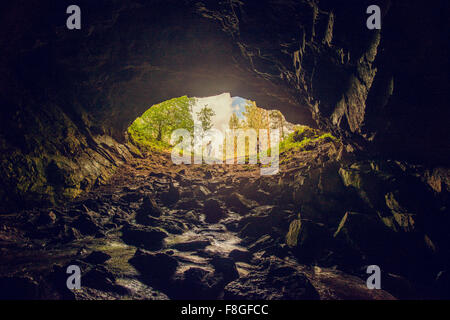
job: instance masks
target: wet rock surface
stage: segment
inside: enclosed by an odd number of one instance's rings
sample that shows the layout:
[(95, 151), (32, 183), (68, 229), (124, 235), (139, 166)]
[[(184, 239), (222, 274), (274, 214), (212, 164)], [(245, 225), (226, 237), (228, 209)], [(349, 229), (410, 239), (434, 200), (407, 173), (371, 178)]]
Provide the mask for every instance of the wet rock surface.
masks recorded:
[[(14, 290), (0, 289), (1, 296), (35, 299), (292, 299), (384, 299), (447, 296), (448, 266), (445, 253), (448, 245), (445, 229), (445, 197), (442, 201), (425, 180), (417, 179), (404, 164), (389, 162), (354, 162), (349, 165), (337, 161), (339, 144), (332, 141), (324, 141), (312, 150), (283, 153), (279, 176), (261, 176), (258, 165), (205, 165), (177, 166), (170, 163), (169, 155), (156, 153), (144, 159), (136, 159), (121, 167), (108, 184), (98, 187), (64, 206), (24, 211), (1, 216), (0, 242), (1, 246), (0, 281)], [(383, 290), (367, 290), (365, 267), (376, 263), (385, 272)], [(70, 265), (78, 265), (82, 272), (81, 290), (68, 290), (66, 268)], [(403, 196), (405, 185), (413, 192), (427, 192), (429, 203), (415, 204), (414, 200)], [(270, 200), (259, 202), (254, 190), (271, 194)], [(441, 219), (442, 226), (430, 228), (430, 216)], [(182, 170), (183, 178), (176, 182), (172, 178)], [(200, 178), (207, 172), (212, 176), (207, 179)]]

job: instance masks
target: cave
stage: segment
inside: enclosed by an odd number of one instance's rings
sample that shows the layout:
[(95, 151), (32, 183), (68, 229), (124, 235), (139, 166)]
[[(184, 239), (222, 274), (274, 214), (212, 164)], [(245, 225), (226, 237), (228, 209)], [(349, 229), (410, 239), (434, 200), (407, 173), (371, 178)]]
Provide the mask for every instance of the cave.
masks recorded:
[[(424, 1), (239, 0), (76, 1), (81, 13), (79, 28), (68, 28), (70, 2), (64, 1), (18, 1), (1, 4), (0, 37), (2, 45), (0, 91), (0, 299), (112, 299), (339, 300), (450, 299), (450, 257), (449, 84), (448, 1)], [(169, 151), (141, 144), (129, 128), (152, 108), (174, 99), (216, 97), (224, 94), (253, 100), (264, 115), (278, 109), (292, 128), (279, 143), (272, 143), (270, 155), (277, 154), (277, 172), (263, 175), (264, 163), (175, 164)], [(375, 4), (381, 9), (381, 29), (367, 27), (367, 8)], [(378, 270), (381, 278), (370, 289), (368, 270)], [(173, 104), (165, 116), (180, 119)]]

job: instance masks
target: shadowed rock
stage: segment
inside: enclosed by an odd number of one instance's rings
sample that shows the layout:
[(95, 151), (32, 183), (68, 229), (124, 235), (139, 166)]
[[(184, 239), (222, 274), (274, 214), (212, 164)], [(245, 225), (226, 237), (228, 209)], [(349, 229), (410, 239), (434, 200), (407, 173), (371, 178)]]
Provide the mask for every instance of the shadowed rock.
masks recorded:
[(236, 262), (250, 262), (253, 256), (253, 255), (251, 252), (243, 250), (235, 249), (229, 253), (229, 258), (233, 259)]
[(228, 282), (233, 280), (239, 278), (239, 274), (237, 270), (235, 262), (232, 259), (218, 256), (216, 256), (212, 258), (210, 263), (214, 266), (216, 273), (224, 275), (223, 276), (224, 282)]
[(178, 243), (171, 246), (171, 248), (181, 251), (194, 251), (200, 249), (202, 249), (211, 244), (209, 240), (199, 240), (197, 241), (193, 241), (181, 243)]
[(198, 300), (196, 299), (208, 300), (216, 298), (223, 286), (220, 286), (221, 279), (208, 270), (194, 267), (195, 268), (190, 268), (179, 275), (175, 276), (173, 283), (173, 287), (169, 295), (175, 299), (181, 299)]
[(82, 285), (85, 286), (104, 291), (108, 291), (115, 292), (121, 294), (127, 294), (129, 290), (115, 283), (116, 279), (115, 275), (103, 266), (95, 266), (82, 276)]
[(158, 253), (154, 254), (143, 250), (138, 249), (133, 257), (129, 261), (144, 277), (152, 279), (158, 281), (165, 281), (174, 274), (176, 270), (178, 265), (178, 261), (173, 257), (167, 254), (163, 253)]
[(141, 247), (152, 250), (156, 250), (163, 247), (163, 239), (169, 235), (166, 232), (158, 228), (127, 225), (124, 229), (122, 233), (122, 238), (125, 243), (136, 246)]
[(86, 261), (85, 262), (92, 264), (101, 264), (105, 262), (111, 258), (111, 256), (103, 252), (99, 251), (94, 251), (82, 260)]
[(206, 217), (205, 221), (209, 223), (216, 223), (222, 219), (226, 217), (226, 215), (220, 204), (218, 200), (212, 199), (208, 199), (210, 200), (205, 201), (203, 211)]
[(228, 284), (224, 290), (225, 292), (224, 299), (247, 300), (315, 300), (319, 299), (319, 295), (306, 276), (292, 267), (284, 266), (279, 262), (275, 265), (271, 265), (268, 270), (261, 272), (252, 272)]
[(243, 196), (235, 192), (233, 192), (230, 196), (225, 199), (225, 202), (227, 206), (232, 208), (242, 215), (248, 214), (252, 207), (254, 207), (254, 204)]
[(167, 206), (175, 204), (179, 199), (180, 197), (180, 193), (177, 187), (176, 187), (171, 183), (168, 191), (162, 194), (161, 197), (162, 202)]
[(82, 234), (87, 235), (94, 235), (98, 234), (101, 228), (95, 221), (92, 217), (87, 214), (82, 214), (82, 215), (78, 217), (73, 221), (72, 226), (80, 231)]
[(15, 277), (0, 277), (0, 300), (32, 300), (39, 299), (39, 286), (37, 282), (30, 277)]
[(137, 220), (139, 219), (145, 220), (145, 215), (149, 215), (153, 217), (159, 217), (163, 214), (161, 209), (157, 204), (155, 200), (149, 196), (145, 197), (144, 197), (142, 205), (139, 210), (137, 214), (136, 219), (138, 223), (144, 223)]

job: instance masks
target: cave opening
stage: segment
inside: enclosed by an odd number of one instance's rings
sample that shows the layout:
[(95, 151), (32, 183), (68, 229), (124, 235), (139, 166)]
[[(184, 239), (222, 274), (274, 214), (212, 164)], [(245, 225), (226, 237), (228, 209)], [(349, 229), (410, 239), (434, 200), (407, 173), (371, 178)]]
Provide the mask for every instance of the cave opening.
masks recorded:
[[(296, 142), (303, 142), (293, 140), (293, 133), (302, 128), (309, 128), (305, 125), (296, 125), (287, 121), (280, 110), (268, 110), (258, 107), (255, 101), (239, 97), (233, 97), (227, 92), (219, 95), (199, 98), (183, 96), (175, 98), (153, 105), (140, 116), (135, 119), (126, 131), (126, 135), (130, 142), (142, 151), (158, 150), (164, 152), (171, 152), (175, 147), (174, 153), (183, 155), (182, 147), (186, 147), (186, 137), (189, 141), (186, 152), (191, 153), (189, 163), (207, 160), (217, 163), (254, 163), (262, 158), (263, 154), (270, 155), (275, 144), (284, 150), (290, 147)], [(272, 136), (274, 131), (276, 135), (276, 141), (271, 141)], [(176, 133), (178, 132), (186, 133), (186, 135)]]

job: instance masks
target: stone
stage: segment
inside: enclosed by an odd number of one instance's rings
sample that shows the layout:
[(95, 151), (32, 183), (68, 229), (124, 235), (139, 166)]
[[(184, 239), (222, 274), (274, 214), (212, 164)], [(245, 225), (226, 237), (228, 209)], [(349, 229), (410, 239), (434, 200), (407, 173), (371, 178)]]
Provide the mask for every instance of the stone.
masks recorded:
[(86, 286), (92, 288), (104, 291), (108, 291), (115, 292), (121, 294), (129, 294), (128, 289), (116, 284), (116, 278), (113, 273), (108, 270), (103, 266), (96, 266), (82, 275), (82, 286)]
[(174, 277), (174, 285), (170, 295), (173, 299), (190, 300), (210, 300), (216, 298), (219, 293), (221, 277), (217, 277), (211, 272), (202, 268), (192, 267), (180, 274)]
[(253, 256), (254, 255), (250, 252), (245, 250), (234, 249), (229, 253), (228, 257), (232, 259), (236, 262), (250, 262)]
[(37, 220), (37, 224), (42, 225), (54, 224), (56, 222), (57, 218), (57, 217), (54, 211), (47, 211), (49, 212), (44, 212), (40, 214)]
[(168, 235), (167, 233), (159, 228), (149, 227), (143, 227), (128, 225), (123, 229), (122, 234), (122, 239), (125, 243), (139, 247), (151, 250), (157, 250), (163, 248), (163, 241)]
[(360, 213), (347, 212), (342, 219), (333, 237), (338, 241), (342, 253), (348, 255), (347, 263), (352, 263), (352, 260), (359, 259), (363, 256), (377, 260), (381, 264), (387, 257), (392, 256), (392, 252), (398, 252), (393, 256), (398, 256), (394, 259), (403, 259), (399, 258), (409, 250), (406, 247), (402, 249), (395, 233), (384, 224), (377, 216), (373, 216)]
[(247, 189), (244, 193), (247, 197), (255, 201), (260, 204), (267, 204), (271, 202), (271, 193), (267, 192), (262, 189), (256, 189), (253, 185), (253, 187)]
[(203, 211), (206, 217), (205, 220), (208, 223), (216, 223), (222, 219), (223, 219), (227, 216), (226, 215), (220, 204), (218, 200), (212, 199), (210, 199), (205, 201)]
[(82, 260), (84, 261), (91, 264), (101, 264), (105, 262), (111, 258), (111, 256), (110, 255), (100, 251), (94, 251), (91, 253), (85, 258)]
[(61, 228), (61, 231), (59, 235), (60, 239), (64, 242), (68, 242), (76, 240), (82, 238), (82, 236), (80, 232), (76, 229), (72, 227), (65, 225)]
[(212, 174), (211, 171), (207, 170), (209, 171), (206, 171), (204, 175), (204, 179), (211, 179), (212, 178)]
[(291, 267), (283, 265), (281, 261), (275, 264), (271, 264), (267, 271), (251, 272), (244, 276), (226, 285), (224, 292), (224, 299), (227, 300), (313, 300), (319, 300), (319, 295), (315, 288), (304, 274)]
[(177, 187), (175, 187), (173, 183), (171, 183), (167, 192), (165, 192), (161, 195), (161, 199), (163, 203), (167, 206), (169, 206), (175, 204), (180, 198), (180, 193)]
[(239, 278), (239, 274), (237, 270), (235, 262), (232, 259), (218, 256), (216, 256), (211, 259), (210, 263), (214, 266), (216, 273), (222, 274), (225, 282), (228, 282), (233, 280)]
[(322, 256), (325, 256), (327, 252), (327, 248), (330, 248), (331, 239), (332, 239), (331, 235), (325, 227), (321, 224), (305, 220), (297, 219), (292, 221), (290, 225), (289, 230), (286, 236), (286, 243), (288, 246), (301, 261), (307, 262)]
[(32, 278), (28, 276), (14, 276), (10, 277), (0, 277), (0, 300), (35, 300), (40, 298), (39, 293), (39, 284)]
[(265, 250), (275, 245), (276, 243), (276, 241), (269, 235), (264, 235), (262, 236), (254, 242), (249, 245), (248, 248), (250, 252), (257, 252), (263, 250)]
[(155, 200), (149, 196), (145, 196), (143, 200), (142, 206), (141, 206), (139, 211), (138, 212), (140, 216), (142, 216), (146, 214), (151, 216), (154, 217), (158, 217), (162, 216), (163, 213), (161, 209), (157, 204)]
[(273, 206), (261, 206), (263, 207), (258, 207), (252, 210), (250, 214), (246, 216), (239, 221), (239, 225), (240, 229), (239, 234), (242, 237), (258, 238), (263, 235), (267, 234), (274, 235), (280, 232), (280, 231), (288, 228), (291, 212), (282, 210), (280, 208)]
[(139, 192), (130, 192), (126, 194), (122, 196), (121, 196), (120, 200), (126, 202), (137, 202), (141, 199), (142, 199), (143, 196), (144, 195)]
[(197, 198), (203, 199), (210, 195), (211, 193), (211, 191), (209, 189), (202, 185), (199, 185), (194, 188), (194, 193)]
[(176, 243), (170, 247), (179, 251), (193, 251), (201, 249), (203, 249), (209, 245), (210, 245), (210, 241), (208, 240), (200, 240), (196, 241), (192, 241), (180, 243)]
[(229, 197), (225, 198), (225, 202), (227, 206), (235, 210), (242, 215), (248, 214), (251, 209), (252, 209), (253, 205), (249, 200), (245, 199), (245, 197), (235, 192), (233, 192)]
[(86, 214), (82, 214), (82, 215), (78, 217), (73, 221), (72, 226), (78, 230), (84, 235), (95, 235), (99, 232), (101, 228), (94, 220), (90, 215)]
[(150, 252), (138, 249), (133, 257), (128, 262), (135, 267), (143, 276), (148, 277), (154, 279), (158, 281), (167, 281), (175, 272), (178, 266), (178, 261), (173, 257), (167, 254), (163, 253), (150, 253)]
[(199, 201), (195, 199), (183, 199), (179, 201), (178, 201), (175, 208), (187, 210), (193, 209), (197, 209), (201, 207), (201, 205)]

